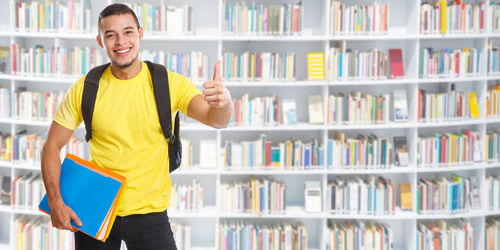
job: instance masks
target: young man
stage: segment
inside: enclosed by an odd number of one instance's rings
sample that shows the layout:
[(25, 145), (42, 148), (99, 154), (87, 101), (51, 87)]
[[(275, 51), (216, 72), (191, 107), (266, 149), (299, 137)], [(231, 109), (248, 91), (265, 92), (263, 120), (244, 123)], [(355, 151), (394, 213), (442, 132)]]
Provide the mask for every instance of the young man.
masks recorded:
[[(112, 4), (104, 9), (100, 14), (98, 23), (99, 33), (96, 39), (100, 47), (104, 48), (112, 64), (104, 72), (100, 80), (93, 116), (92, 137), (90, 144), (91, 161), (127, 177), (126, 188), (118, 207), (117, 217), (108, 238), (104, 244), (74, 229), (70, 223), (71, 219), (78, 225), (82, 224), (78, 217), (71, 208), (65, 205), (60, 193), (60, 150), (67, 142), (73, 132), (82, 123), (81, 102), (85, 76), (80, 78), (67, 92), (51, 124), (42, 152), (42, 174), (48, 197), (52, 223), (54, 227), (75, 232), (75, 249), (119, 249), (121, 240), (125, 241), (129, 250), (140, 249), (176, 249), (166, 210), (168, 206), (171, 193), (171, 182), (169, 174), (168, 144), (163, 134), (159, 121), (150, 74), (147, 65), (138, 58), (140, 40), (143, 38), (143, 32), (133, 11), (124, 4)], [(220, 61), (215, 66), (213, 81), (205, 81), (203, 93), (195, 88), (193, 83), (186, 78), (168, 71), (172, 115), (179, 110), (190, 117), (215, 128), (226, 128), (233, 113), (230, 92), (224, 87), (220, 73)]]

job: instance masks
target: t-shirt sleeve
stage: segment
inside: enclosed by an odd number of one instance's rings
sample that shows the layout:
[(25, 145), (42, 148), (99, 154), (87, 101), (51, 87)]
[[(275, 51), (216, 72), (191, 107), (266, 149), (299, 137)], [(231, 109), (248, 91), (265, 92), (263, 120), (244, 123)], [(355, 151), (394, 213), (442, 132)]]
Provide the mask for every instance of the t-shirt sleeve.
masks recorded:
[(176, 104), (176, 110), (180, 110), (184, 115), (188, 115), (187, 112), (189, 104), (193, 97), (203, 93), (198, 89), (196, 88), (194, 83), (187, 78), (179, 74), (168, 71), (169, 83), (169, 89), (170, 93), (176, 93), (171, 96), (175, 96), (175, 100), (171, 101)]
[(82, 123), (83, 119), (81, 112), (81, 103), (83, 90), (84, 76), (75, 83), (69, 88), (59, 106), (54, 117), (54, 121), (60, 125), (70, 130), (74, 130)]

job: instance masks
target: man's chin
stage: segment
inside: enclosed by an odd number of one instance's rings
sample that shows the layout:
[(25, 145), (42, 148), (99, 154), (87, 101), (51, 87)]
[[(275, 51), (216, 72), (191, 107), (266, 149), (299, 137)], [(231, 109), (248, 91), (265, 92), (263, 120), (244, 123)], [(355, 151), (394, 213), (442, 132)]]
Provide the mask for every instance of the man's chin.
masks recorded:
[(113, 61), (113, 63), (116, 67), (120, 68), (124, 69), (122, 68), (127, 68), (131, 66), (135, 61), (138, 58), (134, 59), (129, 62), (124, 62), (120, 63), (116, 61)]

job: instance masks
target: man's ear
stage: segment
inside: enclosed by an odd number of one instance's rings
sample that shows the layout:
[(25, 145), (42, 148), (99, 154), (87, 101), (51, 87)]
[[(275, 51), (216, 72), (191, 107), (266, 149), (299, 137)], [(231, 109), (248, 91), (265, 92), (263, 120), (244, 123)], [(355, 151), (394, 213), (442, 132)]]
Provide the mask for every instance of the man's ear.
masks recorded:
[(102, 49), (103, 47), (102, 40), (100, 35), (97, 35), (96, 38), (96, 40), (98, 44)]
[(139, 40), (143, 40), (142, 39), (144, 35), (144, 31), (142, 27), (139, 27)]

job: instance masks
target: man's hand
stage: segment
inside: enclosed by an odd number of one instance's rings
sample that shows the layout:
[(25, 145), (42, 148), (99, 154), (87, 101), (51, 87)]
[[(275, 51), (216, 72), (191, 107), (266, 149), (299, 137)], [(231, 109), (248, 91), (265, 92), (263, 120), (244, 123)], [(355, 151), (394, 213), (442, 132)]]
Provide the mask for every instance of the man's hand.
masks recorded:
[(204, 89), (203, 91), (204, 99), (211, 107), (222, 108), (232, 104), (231, 96), (229, 91), (224, 87), (222, 78), (220, 74), (221, 62), (219, 61), (215, 64), (213, 80), (205, 82), (203, 85)]
[(52, 226), (59, 229), (72, 231), (73, 232), (78, 231), (70, 224), (72, 219), (78, 226), (82, 226), (82, 223), (73, 210), (69, 207), (65, 205), (63, 201), (55, 201), (53, 202), (49, 202), (49, 206), (51, 211), (51, 216)]

